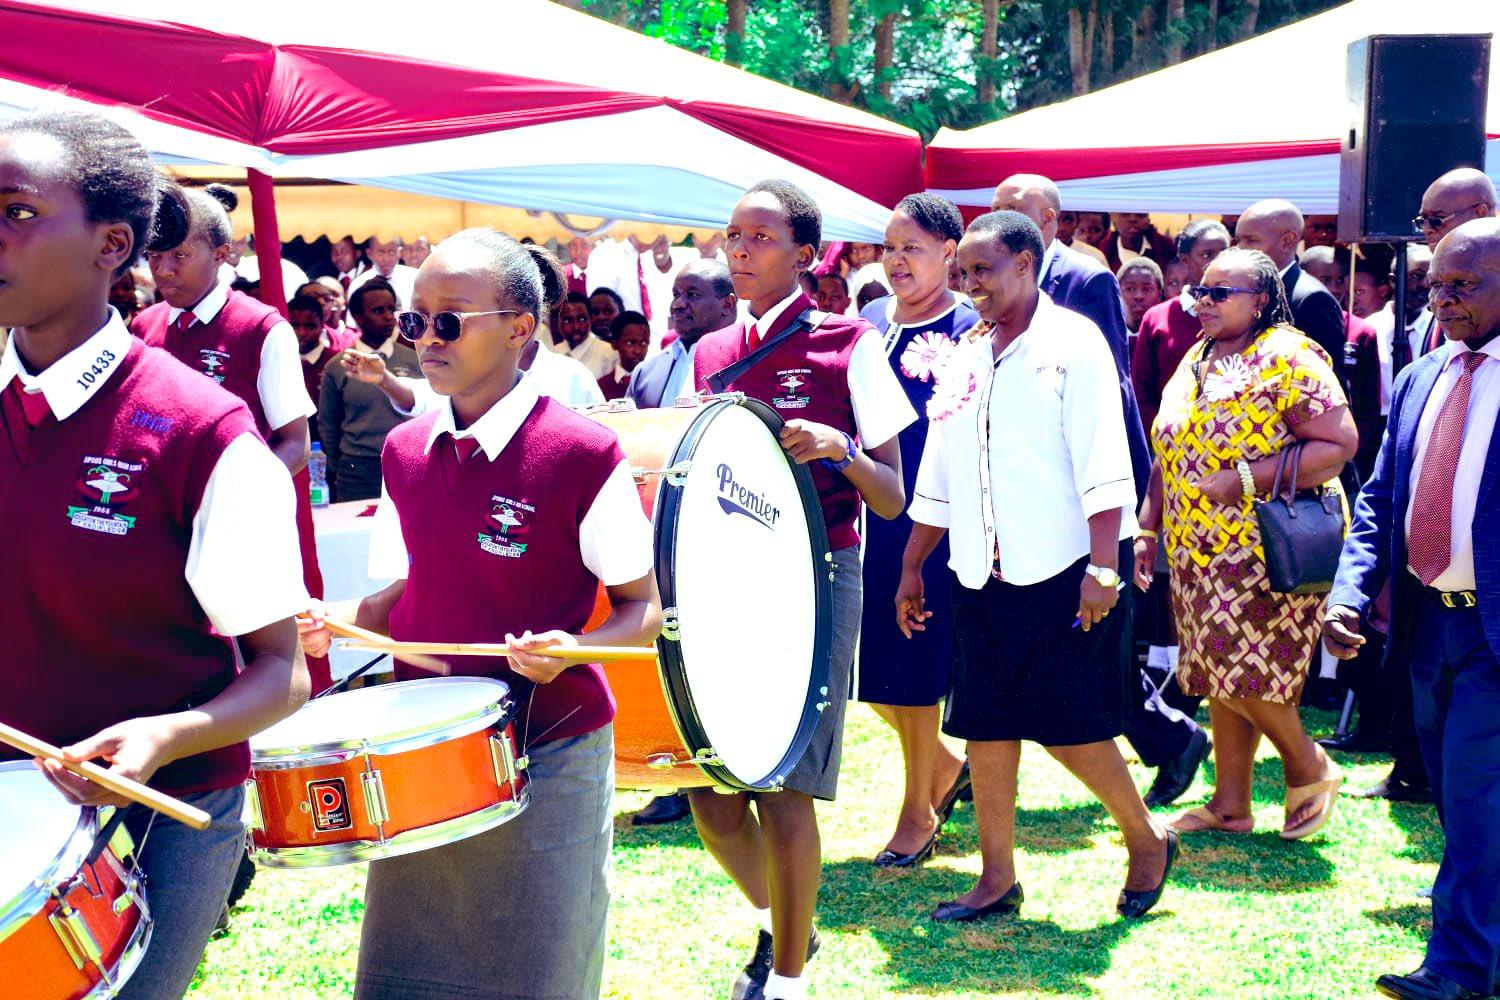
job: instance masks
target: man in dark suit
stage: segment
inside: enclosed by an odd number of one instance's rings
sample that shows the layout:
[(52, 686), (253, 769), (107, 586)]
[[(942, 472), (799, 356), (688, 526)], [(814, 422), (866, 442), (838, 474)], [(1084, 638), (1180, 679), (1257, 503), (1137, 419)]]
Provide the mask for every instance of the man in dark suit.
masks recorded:
[(1251, 205), (1238, 219), (1235, 230), (1235, 246), (1264, 252), (1279, 268), (1297, 329), (1322, 347), (1327, 352), (1347, 394), (1349, 387), (1343, 371), (1343, 363), (1346, 332), (1343, 311), (1337, 299), (1316, 279), (1301, 270), (1296, 255), (1304, 227), (1303, 216), (1294, 204), (1281, 200), (1265, 200)]
[[(1435, 248), (1439, 241), (1458, 226), (1475, 219), (1494, 217), (1497, 202), (1496, 187), (1485, 173), (1472, 167), (1462, 167), (1448, 171), (1432, 182), (1424, 193), (1419, 211), (1413, 222), (1429, 248)], [(1443, 338), (1434, 317), (1428, 316), (1419, 353), (1425, 353), (1440, 344)]]
[[(639, 409), (673, 406), (677, 397), (694, 393), (693, 352), (697, 341), (705, 334), (735, 323), (737, 300), (726, 264), (710, 257), (686, 263), (675, 278), (669, 313), (671, 327), (676, 336), (660, 353), (639, 364), (631, 375), (626, 394)], [(639, 826), (670, 823), (686, 818), (691, 811), (685, 793), (656, 796), (632, 818), (632, 824)]]
[[(1041, 228), (1045, 249), (1039, 271), (1039, 287), (1058, 305), (1089, 318), (1101, 330), (1115, 358), (1138, 499), (1143, 495), (1150, 473), (1151, 462), (1129, 372), (1126, 324), (1118, 280), (1105, 266), (1056, 240), (1060, 194), (1054, 182), (1040, 175), (1018, 174), (1001, 181), (992, 198), (992, 209), (1017, 211), (1029, 218)], [(1191, 718), (1167, 704), (1144, 672), (1140, 674), (1141, 696), (1134, 704), (1124, 732), (1144, 763), (1160, 770), (1145, 800), (1150, 807), (1168, 805), (1186, 791), (1211, 747), (1207, 736)]]
[(627, 393), (639, 409), (673, 405), (677, 396), (694, 392), (692, 354), (697, 341), (705, 334), (732, 324), (736, 319), (736, 299), (726, 263), (709, 258), (686, 263), (674, 280), (673, 295), (669, 312), (671, 326), (677, 337), (658, 354), (637, 367)]
[(1492, 995), (1500, 975), (1500, 851), (1494, 847), (1500, 824), (1500, 517), (1500, 436), (1494, 433), (1500, 402), (1500, 220), (1484, 219), (1464, 223), (1439, 242), (1430, 270), (1430, 300), (1447, 341), (1408, 367), (1396, 384), (1386, 432), (1372, 476), (1359, 496), (1330, 599), (1324, 630), (1325, 643), (1334, 655), (1350, 659), (1362, 644), (1361, 621), (1388, 578), (1391, 582), (1391, 655), (1405, 655), (1411, 666), (1417, 730), (1447, 840), (1433, 895), (1433, 928), (1423, 965), (1410, 976), (1382, 975), (1376, 986), (1383, 994), (1409, 1000), (1461, 1000)]

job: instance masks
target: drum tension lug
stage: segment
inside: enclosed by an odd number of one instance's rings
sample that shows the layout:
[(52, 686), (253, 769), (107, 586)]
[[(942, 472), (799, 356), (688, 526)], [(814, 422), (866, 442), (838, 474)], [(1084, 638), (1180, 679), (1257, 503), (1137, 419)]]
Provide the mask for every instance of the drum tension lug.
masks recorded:
[(258, 831), (264, 831), (265, 825), (256, 781), (253, 777), (245, 782), (245, 800), (243, 814), (244, 822), (247, 828), (247, 832)]
[(383, 825), (389, 820), (389, 811), (380, 771), (372, 768), (360, 775), (367, 815), (370, 821), (379, 830), (380, 838), (384, 839)]
[(679, 612), (676, 607), (663, 608), (661, 632), (662, 637), (670, 641), (679, 642), (681, 638), (680, 619)]
[(646, 765), (650, 768), (660, 770), (668, 770), (677, 766), (720, 766), (723, 762), (711, 746), (698, 751), (690, 758), (678, 758), (675, 754), (668, 752), (649, 754), (646, 758)]
[(103, 962), (103, 954), (96, 938), (80, 913), (65, 901), (60, 901), (59, 909), (48, 917), (54, 930), (76, 967), (81, 970), (91, 963), (103, 973), (108, 974)]

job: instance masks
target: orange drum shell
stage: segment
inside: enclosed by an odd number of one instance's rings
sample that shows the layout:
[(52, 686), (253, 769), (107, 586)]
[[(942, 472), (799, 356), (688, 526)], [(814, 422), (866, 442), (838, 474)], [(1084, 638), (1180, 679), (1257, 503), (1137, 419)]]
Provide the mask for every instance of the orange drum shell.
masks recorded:
[[(516, 750), (513, 724), (508, 722), (422, 748), (390, 754), (372, 753), (369, 763), (381, 776), (389, 817), (383, 826), (386, 838), (470, 814), (519, 797), (510, 784), (497, 782), (490, 744), (492, 734), (505, 733)], [(362, 784), (367, 758), (360, 754), (342, 762), (274, 770), (251, 766), (264, 829), (251, 831), (255, 849), (301, 848), (380, 840), (380, 832), (370, 817)], [(341, 781), (346, 801), (348, 826), (337, 822), (338, 829), (319, 830), (314, 820), (318, 807), (311, 799), (313, 783)], [(517, 787), (524, 790), (527, 780), (524, 770), (518, 773)]]
[[(710, 786), (714, 783), (696, 766), (679, 766), (659, 770), (646, 765), (651, 755), (670, 754), (679, 759), (691, 756), (671, 716), (657, 661), (642, 659), (605, 664), (605, 672), (618, 706), (614, 723), (616, 786), (622, 788), (666, 789)], [(685, 431), (702, 411), (700, 407), (665, 408), (591, 413), (591, 418), (615, 431), (632, 466), (650, 471), (668, 466)], [(649, 476), (639, 487), (645, 514), (653, 520), (662, 476)], [(605, 588), (601, 587), (587, 630), (597, 627), (607, 616), (611, 607)], [(659, 574), (668, 567), (657, 567)]]
[[(79, 970), (49, 918), (61, 908), (55, 897), (42, 910), (0, 942), (0, 979), (13, 982), (25, 979), (28, 996), (80, 1000), (103, 981), (97, 968), (90, 962)], [(66, 903), (80, 914), (99, 945), (107, 968), (115, 968), (143, 916), (133, 903), (120, 914), (115, 914), (112, 903), (126, 893), (123, 869), (111, 850), (106, 849), (94, 864), (83, 867), (87, 883), (101, 889), (98, 899), (81, 884), (66, 895)]]

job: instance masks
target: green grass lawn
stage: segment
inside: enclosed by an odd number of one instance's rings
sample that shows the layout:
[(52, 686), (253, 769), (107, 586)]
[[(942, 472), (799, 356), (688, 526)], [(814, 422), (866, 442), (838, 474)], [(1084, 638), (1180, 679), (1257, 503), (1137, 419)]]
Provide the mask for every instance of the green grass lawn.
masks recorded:
[[(1022, 767), (1017, 866), (1028, 895), (1021, 920), (955, 927), (934, 924), (927, 918), (936, 902), (967, 890), (979, 868), (972, 808), (961, 803), (932, 860), (915, 872), (876, 871), (867, 861), (885, 844), (900, 800), (901, 766), (895, 735), (863, 706), (850, 706), (840, 799), (821, 810), (825, 864), (818, 919), (824, 947), (808, 968), (814, 994), (818, 998), (1091, 996), (1137, 1000), (1148, 998), (1335, 998), (1372, 996), (1375, 976), (1416, 967), (1430, 926), (1430, 906), (1416, 894), (1433, 880), (1443, 841), (1432, 808), (1343, 798), (1328, 828), (1310, 841), (1288, 844), (1278, 839), (1283, 791), (1279, 762), (1266, 746), (1256, 769), (1256, 834), (1241, 837), (1201, 834), (1186, 838), (1168, 893), (1150, 918), (1134, 925), (1118, 920), (1112, 907), (1125, 869), (1125, 851), (1101, 806), (1040, 748), (1027, 745)], [(628, 816), (648, 799), (640, 792), (617, 797), (616, 847), (604, 996), (644, 1000), (724, 997), (755, 936), (738, 893), (703, 851), (688, 821), (662, 831), (631, 828)], [(262, 871), (233, 917), (231, 931), (210, 945), (191, 996), (264, 1000), (348, 996), (352, 990), (362, 903), (363, 865), (309, 872)], [(1385, 772), (1384, 757), (1342, 759), (1353, 787), (1371, 783)], [(1207, 786), (1200, 781), (1169, 815), (1207, 799)], [(1309, 712), (1310, 729), (1326, 733), (1332, 718)], [(1131, 763), (1144, 788), (1150, 772)]]

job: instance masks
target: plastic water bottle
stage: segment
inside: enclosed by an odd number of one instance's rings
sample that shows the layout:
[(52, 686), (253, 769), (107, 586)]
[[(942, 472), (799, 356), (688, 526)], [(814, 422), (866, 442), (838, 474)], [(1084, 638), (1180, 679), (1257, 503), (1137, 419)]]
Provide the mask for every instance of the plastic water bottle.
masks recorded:
[(312, 442), (308, 464), (310, 487), (310, 501), (313, 506), (326, 506), (329, 502), (329, 489), (327, 479), (327, 457), (318, 442)]

